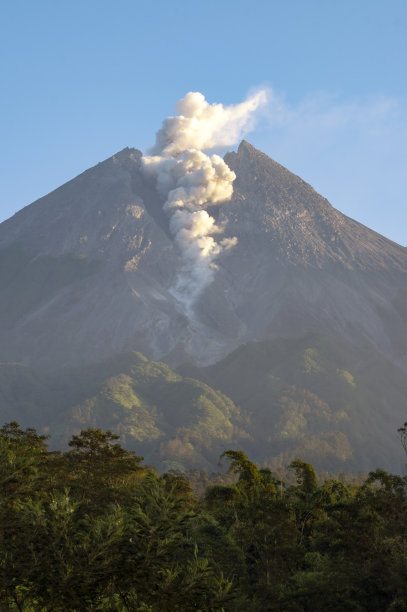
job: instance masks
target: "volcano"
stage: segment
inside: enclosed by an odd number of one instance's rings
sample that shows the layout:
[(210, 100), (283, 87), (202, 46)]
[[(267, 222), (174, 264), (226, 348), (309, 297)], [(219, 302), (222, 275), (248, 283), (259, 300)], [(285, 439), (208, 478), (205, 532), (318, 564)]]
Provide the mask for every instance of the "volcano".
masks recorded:
[(0, 333), (0, 360), (20, 362), (45, 369), (69, 365), (90, 364), (129, 350), (138, 350), (153, 360), (163, 360), (174, 366), (188, 361), (202, 366), (214, 363), (244, 343), (323, 330), (360, 346), (368, 344), (403, 368), (407, 368), (407, 250), (340, 213), (306, 183), (243, 140), (237, 152), (225, 155), (226, 164), (236, 173), (233, 198), (223, 206), (211, 206), (209, 211), (224, 228), (225, 237), (237, 237), (237, 246), (220, 255), (214, 280), (197, 300), (189, 314), (170, 291), (176, 277), (179, 258), (170, 233), (160, 197), (141, 171), (141, 152), (128, 148), (90, 169), (43, 198), (31, 204), (0, 225), (1, 328)]
[[(142, 152), (126, 148), (23, 209), (0, 225), (0, 360), (25, 367), (23, 397), (9, 387), (0, 404), (21, 406), (30, 397), (27, 426), (57, 423), (61, 430), (61, 417), (69, 431), (78, 431), (81, 425), (106, 425), (130, 438), (153, 462), (166, 454), (180, 463), (187, 444), (196, 448), (184, 466), (214, 465), (214, 454), (234, 442), (262, 461), (286, 461), (292, 452), (336, 469), (345, 462), (353, 468), (396, 465), (395, 453), (388, 450), (404, 417), (403, 399), (407, 390), (407, 250), (339, 212), (302, 180), (243, 140), (237, 151), (225, 154), (224, 161), (236, 175), (231, 201), (206, 208), (227, 238), (237, 238), (237, 244), (219, 254), (213, 280), (187, 310), (172, 289), (180, 269), (180, 258), (157, 187), (142, 170)], [(211, 409), (222, 413), (222, 435), (211, 449), (198, 445), (195, 424), (186, 438), (184, 416), (171, 434), (161, 432), (158, 420), (130, 434), (125, 425), (109, 421), (107, 412), (117, 414), (110, 404), (103, 418), (89, 410), (124, 384), (122, 379), (103, 388), (105, 378), (122, 374), (134, 390), (134, 365), (104, 367), (102, 376), (93, 376), (98, 363), (118, 363), (137, 350), (137, 373), (150, 360), (165, 362), (167, 368), (177, 368), (178, 375), (161, 369), (160, 386), (174, 380), (179, 387), (182, 376), (202, 381), (195, 386), (196, 404), (205, 415), (205, 436), (212, 440)], [(92, 372), (93, 387), (89, 391), (81, 378), (76, 395), (66, 391), (59, 413), (36, 416), (35, 397), (45, 406), (49, 389), (43, 379), (31, 388), (32, 369), (47, 377), (50, 372), (77, 371)], [(211, 391), (210, 409), (198, 399), (208, 393), (209, 385), (226, 393), (242, 412)], [(153, 419), (147, 400), (133, 400), (146, 419)], [(18, 378), (15, 368), (9, 365), (4, 379)], [(154, 406), (167, 396), (162, 387)], [(73, 418), (72, 406), (83, 406)], [(274, 443), (274, 452), (264, 450)]]

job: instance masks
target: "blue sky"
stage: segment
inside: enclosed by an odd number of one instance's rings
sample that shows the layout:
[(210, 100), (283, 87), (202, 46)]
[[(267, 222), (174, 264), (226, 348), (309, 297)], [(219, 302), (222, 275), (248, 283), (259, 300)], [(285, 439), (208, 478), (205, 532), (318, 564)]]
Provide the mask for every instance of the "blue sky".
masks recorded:
[(149, 0), (69, 0), (17, 0), (2, 3), (0, 26), (0, 62), (3, 91), (0, 100), (0, 221), (101, 160), (129, 145), (147, 151), (163, 118), (173, 113), (174, 103), (189, 91), (201, 91), (210, 102), (239, 103), (255, 88), (266, 87), (272, 92), (268, 108), (259, 119), (258, 126), (246, 139), (308, 182), (340, 210), (403, 245), (407, 245), (407, 8), (406, 0), (382, 0), (278, 0)]

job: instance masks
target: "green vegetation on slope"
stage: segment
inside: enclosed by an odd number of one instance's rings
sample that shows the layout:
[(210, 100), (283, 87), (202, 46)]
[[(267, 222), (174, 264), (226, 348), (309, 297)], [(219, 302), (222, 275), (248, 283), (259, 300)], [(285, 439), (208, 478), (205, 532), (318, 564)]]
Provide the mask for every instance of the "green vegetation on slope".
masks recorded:
[[(225, 445), (239, 443), (247, 434), (242, 427), (242, 420), (240, 412), (229, 398), (199, 381), (180, 376), (163, 363), (151, 362), (138, 353), (129, 353), (106, 363), (76, 370), (62, 370), (47, 376), (38, 374), (38, 381), (31, 370), (22, 366), (13, 366), (14, 375), (20, 374), (20, 380), (26, 390), (25, 395), (13, 396), (14, 386), (6, 375), (12, 366), (6, 364), (0, 365), (0, 381), (3, 372), (4, 390), (0, 398), (0, 413), (5, 419), (16, 418), (25, 424), (33, 423), (41, 432), (54, 432), (52, 444), (59, 449), (65, 447), (69, 438), (84, 428), (95, 427), (110, 429), (120, 435), (126, 447), (142, 452), (148, 462), (153, 463), (162, 470), (171, 468), (184, 470), (196, 467), (213, 467)], [(32, 394), (29, 412), (25, 406), (24, 397)], [(45, 390), (42, 395), (37, 392), (37, 386)]]
[(214, 366), (203, 368), (183, 367), (176, 373), (163, 363), (151, 362), (139, 353), (126, 353), (102, 363), (82, 368), (59, 370), (50, 374), (41, 374), (19, 365), (0, 364), (0, 417), (4, 420), (17, 419), (26, 426), (33, 425), (43, 433), (53, 432), (52, 444), (54, 448), (64, 448), (72, 435), (87, 427), (110, 429), (120, 435), (126, 448), (140, 452), (160, 470), (216, 469), (218, 458), (225, 446), (238, 446), (258, 462), (280, 472), (298, 455), (313, 463), (317, 469), (331, 472), (369, 470), (381, 465), (398, 473), (402, 467), (394, 447), (394, 431), (404, 418), (407, 381), (404, 373), (385, 359), (372, 358), (368, 348), (358, 349), (340, 345), (326, 336), (309, 334), (301, 338), (279, 339), (245, 345)]
[(308, 334), (300, 338), (284, 338), (243, 345), (216, 365), (205, 368), (182, 367), (179, 372), (199, 379), (228, 395), (249, 417), (247, 431), (250, 436), (244, 448), (261, 463), (265, 462), (275, 469), (299, 455), (314, 463), (319, 469), (336, 470), (344, 468), (348, 470), (371, 469), (380, 464), (398, 471), (401, 467), (394, 451), (394, 432), (405, 413), (405, 399), (407, 392), (407, 380), (404, 372), (383, 358), (373, 357), (369, 347), (356, 349), (321, 334)]

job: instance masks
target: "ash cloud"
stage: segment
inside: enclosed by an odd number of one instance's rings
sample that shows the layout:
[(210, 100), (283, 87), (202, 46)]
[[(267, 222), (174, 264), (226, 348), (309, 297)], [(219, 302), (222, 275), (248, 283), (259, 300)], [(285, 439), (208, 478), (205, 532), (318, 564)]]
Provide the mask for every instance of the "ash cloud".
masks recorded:
[(180, 270), (175, 284), (171, 291), (176, 298), (184, 304), (186, 311), (190, 313), (194, 302), (213, 279), (217, 266), (215, 261), (221, 252), (231, 248), (238, 242), (236, 238), (220, 238), (223, 229), (205, 209), (206, 205), (219, 204), (231, 199), (235, 175), (219, 155), (204, 153), (213, 149), (232, 146), (248, 131), (253, 127), (254, 113), (266, 100), (266, 92), (260, 91), (242, 103), (235, 105), (209, 104), (200, 92), (190, 92), (176, 104), (175, 110), (179, 115), (166, 118), (156, 136), (156, 142), (149, 155), (142, 158), (145, 173), (154, 178), (158, 190), (165, 200), (164, 209), (169, 218), (169, 226), (181, 258)]

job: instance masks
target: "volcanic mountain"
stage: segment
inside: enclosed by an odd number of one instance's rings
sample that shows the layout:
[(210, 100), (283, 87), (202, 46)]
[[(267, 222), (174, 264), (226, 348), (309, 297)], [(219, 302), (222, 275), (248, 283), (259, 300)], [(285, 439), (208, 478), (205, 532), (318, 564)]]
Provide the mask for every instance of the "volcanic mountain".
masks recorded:
[[(236, 175), (231, 201), (207, 208), (227, 238), (237, 237), (237, 245), (219, 254), (213, 281), (188, 310), (172, 291), (181, 263), (163, 206), (163, 199), (142, 169), (142, 152), (128, 147), (25, 208), (0, 225), (0, 361), (19, 363), (0, 367), (0, 411), (4, 419), (22, 418), (25, 424), (58, 430), (61, 439), (85, 426), (105, 426), (117, 431), (152, 461), (169, 460), (182, 467), (214, 465), (220, 452), (232, 444), (246, 450), (254, 458), (276, 466), (298, 454), (324, 468), (347, 465), (355, 469), (398, 464), (391, 447), (396, 428), (406, 419), (403, 402), (407, 391), (407, 250), (337, 211), (305, 182), (243, 140), (237, 152), (227, 153), (224, 159)], [(148, 359), (167, 363), (152, 366)]]
[(45, 369), (96, 362), (128, 350), (138, 350), (150, 358), (164, 360), (173, 365), (189, 361), (204, 365), (216, 362), (241, 344), (281, 336), (298, 336), (307, 331), (323, 330), (359, 345), (369, 345), (407, 369), (407, 250), (340, 213), (306, 183), (244, 141), (236, 153), (228, 153), (224, 159), (237, 175), (232, 201), (208, 210), (224, 228), (225, 237), (238, 237), (237, 246), (220, 255), (214, 281), (199, 298), (190, 317), (169, 290), (174, 282), (179, 262), (160, 199), (153, 185), (146, 180), (140, 168), (141, 152), (127, 148), (25, 208), (0, 225), (0, 267), (1, 297), (0, 360), (24, 363)]

